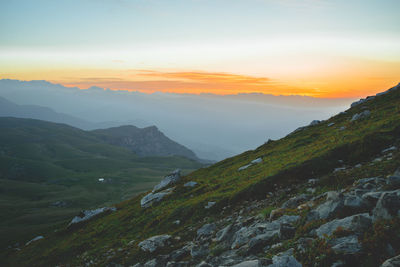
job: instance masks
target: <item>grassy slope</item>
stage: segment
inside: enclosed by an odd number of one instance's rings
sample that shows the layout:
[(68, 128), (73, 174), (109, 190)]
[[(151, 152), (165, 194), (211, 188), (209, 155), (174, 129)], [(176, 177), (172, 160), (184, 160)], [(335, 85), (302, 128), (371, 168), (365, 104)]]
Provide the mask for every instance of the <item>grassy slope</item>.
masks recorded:
[[(44, 234), (64, 224), (83, 209), (107, 205), (117, 202), (149, 189), (155, 184), (167, 173), (176, 168), (182, 168), (186, 173), (203, 165), (194, 161), (178, 157), (153, 157), (141, 158), (126, 149), (109, 145), (96, 138), (93, 134), (62, 124), (51, 123), (37, 120), (9, 118), (0, 118), (0, 208), (2, 212), (0, 216), (0, 247), (8, 245), (12, 242), (25, 242), (39, 234)], [(57, 201), (66, 201), (67, 207), (55, 207), (50, 204)], [(103, 177), (108, 181), (104, 183), (98, 182), (98, 177)]]
[[(229, 206), (234, 208), (239, 202), (256, 198), (260, 199), (265, 198), (268, 192), (274, 190), (274, 185), (283, 186), (288, 183), (295, 183), (312, 177), (328, 175), (336, 167), (340, 165), (338, 159), (349, 165), (358, 163), (368, 159), (387, 146), (394, 143), (400, 132), (400, 89), (381, 96), (364, 104), (350, 109), (344, 114), (340, 114), (322, 123), (291, 134), (280, 140), (267, 143), (254, 150), (220, 162), (210, 167), (197, 170), (186, 177), (184, 181), (195, 180), (200, 185), (192, 189), (185, 188), (181, 185), (176, 188), (175, 192), (157, 206), (144, 210), (140, 208), (139, 201), (142, 195), (117, 205), (118, 211), (90, 222), (75, 229), (65, 229), (12, 255), (13, 259), (31, 266), (54, 264), (62, 262), (76, 263), (82, 261), (78, 256), (84, 252), (86, 257), (103, 255), (108, 249), (123, 247), (123, 253), (114, 255), (114, 262), (133, 263), (152, 257), (138, 251), (137, 242), (156, 234), (175, 233), (184, 240), (190, 240), (194, 227), (204, 223), (204, 218), (211, 220), (217, 219), (223, 207)], [(365, 120), (350, 123), (351, 116), (362, 111), (366, 106), (371, 112), (371, 116)], [(264, 161), (238, 173), (238, 168), (259, 157), (263, 157)], [(217, 205), (209, 210), (203, 208), (208, 201), (216, 201)], [(171, 223), (177, 219), (182, 221), (180, 227)], [(367, 173), (384, 171), (378, 168)], [(131, 246), (127, 245), (130, 240), (135, 240)], [(326, 126), (332, 122), (336, 123), (330, 127)], [(344, 125), (346, 130), (339, 130)]]

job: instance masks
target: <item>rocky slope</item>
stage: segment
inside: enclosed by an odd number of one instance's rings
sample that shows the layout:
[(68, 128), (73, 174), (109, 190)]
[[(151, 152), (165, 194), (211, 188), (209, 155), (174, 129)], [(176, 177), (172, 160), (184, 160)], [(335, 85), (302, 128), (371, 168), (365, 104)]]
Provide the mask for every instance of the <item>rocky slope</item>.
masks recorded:
[(268, 142), (256, 149), (199, 170), (183, 177), (176, 172), (168, 176), (150, 192), (116, 205), (116, 211), (96, 216), (82, 223), (60, 229), (54, 235), (44, 236), (26, 246), (7, 250), (5, 260), (8, 265), (37, 266), (69, 265), (74, 266), (237, 266), (398, 266), (400, 251), (400, 122), (400, 85), (383, 93), (355, 103), (350, 109), (327, 120), (314, 122), (308, 126), (300, 128), (280, 140)]
[(195, 154), (189, 149), (175, 142), (167, 137), (154, 126), (143, 128), (127, 125), (128, 126), (123, 126), (105, 129), (93, 130), (92, 132), (101, 139), (110, 144), (124, 147), (134, 152), (140, 156), (181, 156), (198, 160)]

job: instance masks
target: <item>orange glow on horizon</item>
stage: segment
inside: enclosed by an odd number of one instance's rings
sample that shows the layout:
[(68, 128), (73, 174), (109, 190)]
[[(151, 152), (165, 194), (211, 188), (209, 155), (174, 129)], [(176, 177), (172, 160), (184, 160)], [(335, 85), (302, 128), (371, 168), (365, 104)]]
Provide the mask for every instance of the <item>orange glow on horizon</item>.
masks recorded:
[(396, 69), (393, 70), (390, 76), (374, 77), (369, 77), (362, 73), (357, 74), (351, 73), (340, 73), (333, 77), (318, 75), (308, 81), (304, 78), (283, 79), (219, 72), (187, 71), (128, 70), (86, 69), (84, 70), (37, 70), (37, 72), (24, 72), (18, 75), (0, 75), (6, 78), (28, 80), (46, 80), (54, 83), (58, 83), (68, 87), (77, 87), (81, 89), (85, 89), (95, 86), (112, 90), (138, 91), (145, 93), (163, 92), (167, 93), (192, 94), (208, 93), (222, 95), (229, 95), (243, 93), (259, 93), (275, 95), (298, 95), (322, 98), (357, 98), (375, 94), (396, 85), (400, 81), (394, 78), (396, 74)]

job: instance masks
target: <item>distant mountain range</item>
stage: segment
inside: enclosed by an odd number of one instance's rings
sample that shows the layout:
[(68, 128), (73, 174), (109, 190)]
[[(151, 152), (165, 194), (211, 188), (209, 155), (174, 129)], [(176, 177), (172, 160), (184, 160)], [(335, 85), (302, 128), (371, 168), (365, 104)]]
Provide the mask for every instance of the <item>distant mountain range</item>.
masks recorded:
[(260, 94), (221, 95), (205, 94), (196, 95), (188, 94), (157, 93), (149, 94), (139, 92), (117, 91), (94, 87), (83, 90), (76, 87), (72, 88), (44, 81), (24, 81), (4, 79), (0, 81), (0, 96), (20, 105), (36, 105), (50, 108), (56, 111), (79, 118), (87, 122), (83, 127), (81, 122), (74, 123), (70, 121), (57, 121), (87, 130), (114, 127), (125, 125), (134, 125), (141, 128), (156, 125), (165, 135), (195, 152), (198, 157), (211, 160), (221, 160), (246, 150), (253, 149), (268, 140), (281, 138), (295, 129), (312, 121), (326, 119), (348, 106), (354, 99), (325, 99), (302, 96), (279, 96)]
[[(140, 128), (130, 125), (126, 125), (107, 129), (100, 129), (92, 131), (93, 136), (97, 137), (104, 142), (109, 144), (127, 148), (140, 156), (182, 156), (192, 159), (199, 160), (193, 151), (167, 137), (154, 126), (144, 128)], [(92, 128), (96, 126), (101, 126), (101, 123), (96, 124), (65, 114), (56, 112), (50, 108), (33, 105), (18, 105), (0, 96), (0, 117), (5, 117), (28, 118), (42, 120), (51, 122), (67, 124), (81, 129)]]

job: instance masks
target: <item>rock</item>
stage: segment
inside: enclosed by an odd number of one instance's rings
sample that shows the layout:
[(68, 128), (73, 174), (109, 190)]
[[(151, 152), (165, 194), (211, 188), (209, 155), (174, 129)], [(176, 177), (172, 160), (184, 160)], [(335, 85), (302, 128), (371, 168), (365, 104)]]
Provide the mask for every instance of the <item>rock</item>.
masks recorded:
[(211, 265), (204, 261), (203, 261), (197, 265), (195, 266), (198, 267), (213, 267)]
[(385, 261), (381, 266), (382, 267), (396, 267), (400, 266), (400, 255), (396, 256)]
[(311, 126), (312, 126), (320, 124), (322, 122), (319, 120), (314, 120), (308, 125)]
[[(377, 188), (380, 186), (384, 185), (386, 182), (386, 180), (378, 177), (373, 177), (369, 178), (366, 178), (360, 179), (354, 182), (353, 185), (360, 189), (368, 189), (365, 187), (369, 187), (369, 189)], [(372, 188), (371, 186), (372, 184)]]
[(350, 196), (345, 196), (344, 203), (344, 207), (350, 208), (351, 210), (358, 211), (365, 209), (367, 206), (366, 202), (360, 197), (358, 196), (352, 195), (348, 195)]
[(174, 188), (169, 188), (165, 190), (160, 192), (154, 193), (153, 192), (148, 194), (144, 197), (141, 200), (141, 207), (143, 208), (147, 208), (151, 206), (155, 203), (160, 201), (166, 196), (172, 193)]
[(351, 236), (342, 237), (331, 240), (328, 243), (331, 247), (334, 252), (338, 254), (343, 254), (347, 255), (351, 254), (356, 254), (360, 252), (362, 248), (361, 244), (359, 243), (358, 238), (356, 235), (349, 235)]
[(337, 192), (333, 191), (329, 192), (327, 192), (326, 196), (326, 202), (325, 202), (321, 204), (314, 210), (309, 214), (308, 219), (308, 220), (323, 219), (327, 219), (334, 218), (343, 207), (344, 203), (343, 202), (343, 195)]
[(398, 215), (398, 214), (400, 207), (400, 190), (394, 190), (396, 191), (392, 191), (384, 192), (379, 199), (373, 211), (373, 213), (374, 221), (380, 219), (390, 219)]
[(326, 126), (330, 127), (334, 125), (336, 123), (332, 122), (330, 123)]
[(247, 261), (244, 261), (240, 263), (239, 263), (231, 266), (234, 267), (258, 267), (260, 266), (259, 261), (260, 260), (251, 260)]
[(356, 101), (351, 104), (351, 107), (354, 107), (363, 103), (367, 101), (367, 99), (361, 99), (357, 101)]
[(39, 240), (44, 238), (44, 237), (40, 235), (41, 236), (38, 236), (29, 241), (25, 244), (27, 246), (31, 244), (31, 243)]
[(181, 179), (181, 173), (180, 169), (176, 169), (175, 171), (170, 174), (166, 175), (160, 183), (155, 186), (154, 187), (152, 191), (153, 193), (175, 184)]
[(202, 227), (197, 230), (197, 238), (200, 238), (209, 236), (213, 234), (214, 233), (216, 229), (216, 225), (213, 223), (211, 224), (206, 224), (202, 226)]
[(397, 150), (397, 147), (396, 146), (392, 146), (388, 148), (381, 151), (381, 153), (384, 153), (382, 154)]
[(215, 202), (208, 202), (206, 206), (205, 205), (205, 209), (209, 209), (215, 205), (217, 203)]
[(153, 252), (160, 248), (165, 246), (169, 241), (171, 237), (170, 235), (158, 235), (149, 238), (139, 243), (138, 245), (143, 251), (148, 252)]
[(174, 261), (178, 261), (181, 260), (187, 256), (190, 255), (191, 247), (192, 249), (192, 244), (189, 244), (185, 246), (170, 253), (170, 259)]
[(361, 112), (354, 115), (353, 116), (351, 120), (351, 122), (358, 120), (364, 119), (369, 117), (371, 114), (372, 113), (368, 110), (365, 110)]
[(400, 186), (400, 169), (397, 169), (395, 173), (392, 175), (387, 177), (387, 184), (393, 187), (397, 187)]
[(338, 129), (341, 131), (347, 130), (346, 129), (346, 127), (344, 126), (342, 126)]
[(209, 250), (207, 246), (201, 245), (193, 245), (191, 249), (190, 254), (192, 257), (193, 258), (200, 258), (205, 256), (209, 254)]
[(370, 207), (375, 207), (376, 204), (381, 196), (383, 192), (368, 192), (364, 194), (363, 193), (362, 198), (369, 208)]
[(296, 196), (291, 198), (284, 203), (282, 204), (281, 208), (285, 208), (283, 209), (290, 208), (294, 208), (298, 206), (300, 204), (310, 199), (310, 196), (303, 194)]
[(175, 220), (173, 223), (173, 224), (178, 225), (180, 225), (181, 221), (179, 220)]
[(253, 254), (261, 251), (263, 247), (272, 243), (277, 240), (279, 235), (279, 231), (268, 231), (267, 233), (261, 234), (251, 238), (248, 244), (249, 247), (248, 252)]
[(263, 161), (262, 158), (258, 158), (256, 159), (251, 161), (251, 164), (258, 164), (262, 162)]
[(309, 184), (313, 186), (317, 184), (319, 180), (320, 179), (308, 179), (307, 183), (308, 181), (308, 185)]
[(248, 164), (243, 166), (239, 168), (238, 167), (238, 171), (241, 171), (246, 169), (251, 166), (252, 166), (252, 164)]
[(231, 249), (235, 249), (240, 247), (248, 242), (249, 242), (250, 238), (251, 238), (261, 233), (261, 231), (255, 228), (242, 227), (242, 228), (237, 231), (234, 235), (232, 244), (231, 245)]
[(168, 262), (166, 265), (166, 267), (188, 267), (190, 266), (188, 262), (177, 262), (171, 261), (173, 262)]
[(281, 240), (285, 240), (293, 238), (295, 234), (296, 230), (296, 228), (295, 228), (289, 224), (281, 224), (279, 230), (279, 239)]
[(186, 183), (185, 182), (184, 187), (194, 187), (199, 183), (192, 181)]
[(151, 260), (146, 262), (144, 265), (144, 267), (165, 267), (167, 264), (168, 257), (166, 256), (157, 256), (157, 258)]
[(292, 254), (293, 254), (293, 251), (292, 250), (288, 250), (288, 251), (276, 255), (272, 258), (273, 264), (272, 264), (267, 267), (302, 267), (302, 264), (295, 259)]
[(116, 208), (114, 207), (102, 207), (104, 208), (100, 208), (93, 210), (85, 210), (81, 212), (78, 216), (74, 217), (70, 223), (69, 222), (69, 226), (73, 224), (79, 223), (83, 221), (86, 221), (90, 219), (95, 216), (108, 211), (116, 211)]
[(371, 216), (367, 213), (364, 213), (360, 214), (354, 215), (341, 219), (336, 219), (320, 226), (316, 231), (317, 236), (322, 237), (326, 236), (325, 235), (329, 236), (333, 234), (336, 230), (339, 226), (340, 227), (344, 230), (348, 230), (357, 233), (359, 233), (369, 228), (372, 224), (372, 220)]
[(227, 240), (231, 236), (232, 232), (232, 224), (229, 224), (229, 225), (225, 227), (219, 231), (217, 232), (216, 236), (216, 240), (217, 242), (221, 242)]

